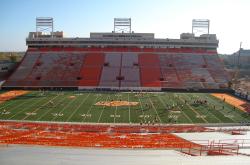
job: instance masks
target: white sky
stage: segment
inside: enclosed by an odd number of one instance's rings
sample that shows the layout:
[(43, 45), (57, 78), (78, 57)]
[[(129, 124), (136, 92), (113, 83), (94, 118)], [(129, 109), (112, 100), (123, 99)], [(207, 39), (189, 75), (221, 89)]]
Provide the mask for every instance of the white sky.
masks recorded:
[[(152, 31), (156, 33), (156, 37), (162, 37), (175, 38), (179, 37), (179, 34), (183, 32), (191, 32), (192, 23), (192, 19), (210, 19), (210, 34), (216, 34), (219, 40), (219, 44), (218, 53), (232, 53), (238, 50), (241, 42), (244, 49), (250, 49), (250, 0), (211, 0), (207, 1), (201, 0), (189, 0), (190, 4), (185, 3), (180, 5), (181, 1), (177, 1), (177, 2), (173, 8), (170, 8), (168, 12), (171, 15), (162, 14), (162, 16), (158, 16), (156, 21), (161, 23), (157, 26), (151, 23), (151, 26), (143, 27), (139, 27), (145, 31)], [(136, 25), (138, 22), (135, 22)]]

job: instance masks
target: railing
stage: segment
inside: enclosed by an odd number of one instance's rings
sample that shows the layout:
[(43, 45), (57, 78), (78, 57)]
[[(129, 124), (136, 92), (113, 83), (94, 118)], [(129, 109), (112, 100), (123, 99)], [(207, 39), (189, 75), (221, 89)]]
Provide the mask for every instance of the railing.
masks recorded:
[(55, 47), (51, 48), (47, 47), (42, 47), (44, 48), (28, 48), (28, 51), (32, 52), (37, 51), (47, 52), (50, 51), (84, 51), (91, 52), (89, 51), (96, 52), (136, 52), (153, 52), (158, 53), (156, 52), (173, 53), (184, 53), (203, 54), (208, 54), (212, 55), (217, 54), (217, 51), (215, 50), (195, 50), (188, 48), (147, 48), (129, 47), (124, 47), (126, 48), (119, 47), (115, 47), (97, 48), (99, 47), (93, 48), (87, 48), (69, 47), (65, 48)]
[[(203, 144), (199, 146), (190, 145), (190, 147), (186, 148), (181, 148), (180, 151), (186, 154), (194, 156), (198, 156), (213, 155), (238, 155), (239, 153), (239, 148), (240, 148), (238, 144), (224, 143), (212, 143), (208, 144)], [(202, 142), (210, 142), (205, 140), (205, 141)]]

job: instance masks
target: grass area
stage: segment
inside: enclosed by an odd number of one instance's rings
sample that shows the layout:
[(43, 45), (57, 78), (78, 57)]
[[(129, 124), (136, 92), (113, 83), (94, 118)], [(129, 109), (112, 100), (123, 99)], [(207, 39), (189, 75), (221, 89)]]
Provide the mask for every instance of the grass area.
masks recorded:
[[(0, 120), (18, 120), (41, 121), (79, 122), (110, 123), (149, 123), (147, 122), (162, 123), (229, 123), (250, 122), (250, 115), (238, 109), (235, 109), (230, 105), (208, 94), (202, 93), (126, 93), (114, 92), (116, 93), (108, 92), (102, 93), (71, 91), (72, 92), (67, 91), (61, 92), (49, 91), (42, 93), (38, 91), (33, 91), (25, 95), (20, 96), (0, 104)], [(99, 106), (94, 103), (105, 101), (109, 102), (114, 101), (120, 101), (137, 102), (138, 104), (134, 106), (130, 105), (126, 106)]]
[(17, 62), (21, 61), (21, 60), (23, 57), (25, 53), (26, 52), (0, 52), (0, 61), (5, 60), (13, 62)]

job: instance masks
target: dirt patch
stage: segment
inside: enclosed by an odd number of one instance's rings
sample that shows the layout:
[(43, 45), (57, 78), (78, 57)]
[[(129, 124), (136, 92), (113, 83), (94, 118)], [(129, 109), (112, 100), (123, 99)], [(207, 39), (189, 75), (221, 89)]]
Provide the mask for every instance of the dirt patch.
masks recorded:
[(69, 96), (68, 98), (72, 99), (76, 98), (76, 96)]
[(138, 102), (134, 102), (122, 101), (102, 101), (98, 102), (94, 105), (101, 106), (107, 106), (111, 107), (116, 106), (135, 106), (139, 104)]

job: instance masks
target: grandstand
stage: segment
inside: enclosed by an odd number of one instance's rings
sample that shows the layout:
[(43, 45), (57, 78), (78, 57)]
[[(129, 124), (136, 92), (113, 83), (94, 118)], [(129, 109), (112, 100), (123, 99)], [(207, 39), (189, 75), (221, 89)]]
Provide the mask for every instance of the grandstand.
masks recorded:
[[(121, 155), (126, 158), (130, 155), (135, 158), (130, 152), (147, 150), (151, 152), (159, 149), (172, 152), (182, 158), (190, 159), (194, 156), (198, 156), (207, 162), (204, 156), (215, 155), (240, 155), (236, 158), (242, 158), (241, 162), (249, 159), (249, 145), (250, 105), (248, 101), (237, 98), (226, 92), (232, 92), (229, 86), (230, 78), (217, 54), (218, 41), (215, 34), (203, 34), (199, 36), (188, 33), (181, 34), (179, 39), (165, 39), (155, 38), (154, 33), (135, 33), (131, 31), (131, 19), (114, 19), (120, 24), (129, 26), (128, 31), (117, 31), (115, 27), (112, 33), (90, 33), (90, 38), (67, 38), (63, 36), (63, 32), (55, 32), (43, 33), (38, 31), (29, 33), (26, 42), (28, 48), (24, 57), (16, 69), (6, 80), (2, 86), (4, 90), (0, 92), (0, 146), (8, 148), (3, 150), (2, 155), (6, 152), (10, 155), (11, 146), (20, 145), (42, 146), (46, 149), (55, 146), (61, 147), (60, 156), (66, 146), (68, 151), (67, 156), (70, 152), (68, 146), (73, 150), (77, 147), (96, 148), (105, 148), (97, 152), (92, 148), (93, 153), (103, 152), (105, 157), (109, 156), (106, 149), (127, 149), (128, 155)], [(53, 19), (49, 18), (38, 18), (36, 23), (49, 25)], [(0, 160), (7, 159), (0, 154)], [(17, 153), (29, 153), (25, 150)]]
[(17, 69), (7, 80), (2, 87), (6, 89), (13, 88), (28, 88), (32, 89), (43, 88), (53, 89), (58, 88), (113, 90), (152, 90), (156, 91), (167, 90), (222, 90), (227, 90), (229, 78), (217, 54), (218, 41), (215, 34), (205, 34), (195, 37), (194, 34), (186, 33), (181, 34), (179, 39), (163, 39), (155, 38), (153, 33), (126, 33), (122, 32), (100, 33), (90, 33), (90, 38), (67, 38), (63, 37), (63, 32), (51, 32), (50, 35), (36, 32), (31, 32), (25, 42), (28, 46), (25, 56)]

